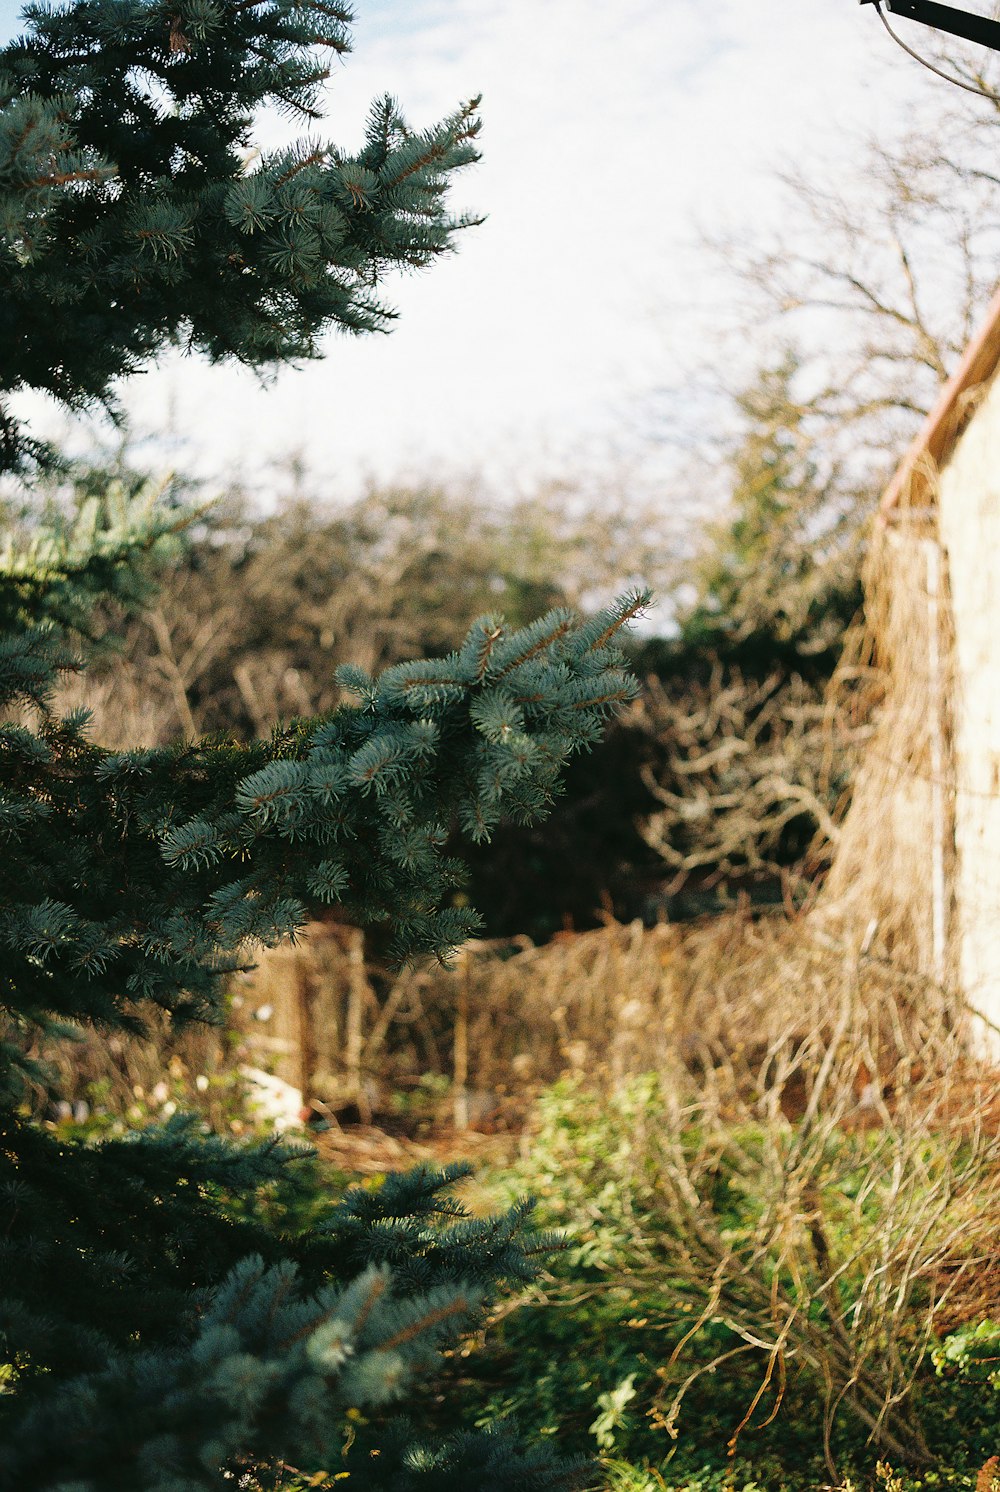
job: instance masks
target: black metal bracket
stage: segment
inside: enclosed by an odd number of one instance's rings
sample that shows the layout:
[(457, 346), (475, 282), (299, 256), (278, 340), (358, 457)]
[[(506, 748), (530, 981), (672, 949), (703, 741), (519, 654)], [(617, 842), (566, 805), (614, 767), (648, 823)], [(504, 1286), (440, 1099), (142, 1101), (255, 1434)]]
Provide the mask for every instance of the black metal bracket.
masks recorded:
[(939, 3), (935, 0), (859, 0), (861, 4), (880, 3), (887, 12), (914, 20), (936, 29), (945, 31), (991, 49), (1000, 51), (1000, 22), (963, 11), (952, 6)]

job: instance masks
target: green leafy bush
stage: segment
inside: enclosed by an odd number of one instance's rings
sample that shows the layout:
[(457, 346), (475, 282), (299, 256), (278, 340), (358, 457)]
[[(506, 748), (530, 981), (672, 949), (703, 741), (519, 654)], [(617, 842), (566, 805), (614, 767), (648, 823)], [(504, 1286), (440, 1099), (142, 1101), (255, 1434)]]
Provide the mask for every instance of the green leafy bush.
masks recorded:
[[(888, 1182), (892, 1148), (914, 1191), (922, 1187), (921, 1214), (929, 1227), (921, 1258), (932, 1261), (954, 1244), (969, 1215), (978, 1176), (971, 1151), (924, 1132), (919, 1145), (903, 1126), (829, 1134), (814, 1159), (825, 1168), (822, 1194), (812, 1213), (785, 1217), (786, 1253), (775, 1248), (774, 1214), (794, 1201), (777, 1182), (795, 1168), (803, 1122), (760, 1113), (712, 1121), (704, 1103), (675, 1104), (658, 1078), (645, 1074), (604, 1093), (577, 1080), (562, 1081), (541, 1097), (539, 1124), (515, 1180), (538, 1197), (542, 1219), (565, 1230), (569, 1247), (521, 1310), (504, 1319), (499, 1345), (480, 1361), (491, 1389), (489, 1416), (515, 1416), (569, 1447), (603, 1452), (610, 1488), (705, 1492), (741, 1484), (815, 1492), (839, 1474), (859, 1492), (875, 1486), (876, 1464), (892, 1462), (899, 1489), (969, 1487), (992, 1446), (996, 1411), (973, 1386), (935, 1375), (923, 1349), (933, 1312), (922, 1276), (907, 1284), (890, 1244), (905, 1231), (915, 1245), (914, 1217)], [(923, 1468), (907, 1467), (907, 1454), (921, 1451), (916, 1440), (887, 1455), (863, 1414), (838, 1414), (824, 1435), (824, 1351), (834, 1373), (852, 1315), (907, 1366), (905, 1414), (926, 1444)], [(901, 1298), (901, 1309), (877, 1331), (874, 1303), (865, 1295), (876, 1252)], [(788, 1331), (780, 1356), (774, 1353), (775, 1321), (768, 1301), (787, 1304), (798, 1290), (803, 1320)], [(863, 1336), (852, 1360), (878, 1392), (886, 1391), (880, 1363), (871, 1363)], [(687, 1212), (677, 1196), (684, 1175), (691, 1185)], [(997, 1338), (979, 1331), (978, 1350), (995, 1348)], [(715, 1250), (715, 1273), (705, 1267), (707, 1241)], [(818, 1226), (829, 1254), (816, 1258)], [(919, 1147), (921, 1172), (911, 1165)]]
[(950, 1334), (933, 1354), (935, 1366), (941, 1375), (960, 1375), (963, 1379), (987, 1386), (994, 1391), (1000, 1391), (1000, 1323), (986, 1318)]

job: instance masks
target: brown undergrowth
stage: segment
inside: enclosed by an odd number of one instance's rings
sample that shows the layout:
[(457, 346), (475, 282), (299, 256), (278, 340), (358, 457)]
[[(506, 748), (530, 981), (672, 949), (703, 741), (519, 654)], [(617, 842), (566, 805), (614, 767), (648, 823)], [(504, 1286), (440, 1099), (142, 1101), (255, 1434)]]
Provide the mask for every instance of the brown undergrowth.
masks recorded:
[[(828, 918), (757, 918), (741, 913), (681, 927), (615, 924), (536, 947), (524, 940), (465, 946), (450, 967), (391, 972), (365, 961), (359, 933), (315, 926), (301, 946), (265, 956), (259, 972), (234, 985), (233, 1035), (160, 1033), (155, 1043), (86, 1043), (54, 1051), (72, 1090), (133, 1106), (168, 1077), (227, 1120), (225, 1083), (250, 1062), (299, 1076), (305, 1103), (327, 1127), (316, 1138), (326, 1159), (362, 1174), (464, 1156), (482, 1164), (505, 1160), (520, 1130), (530, 1150), (532, 1101), (554, 1080), (570, 1074), (579, 1102), (617, 1130), (612, 1191), (642, 1194), (633, 1216), (655, 1219), (635, 1234), (630, 1276), (662, 1299), (666, 1319), (683, 1324), (655, 1411), (669, 1430), (693, 1381), (719, 1361), (686, 1350), (703, 1329), (724, 1324), (737, 1352), (763, 1362), (760, 1394), (747, 1408), (747, 1424), (779, 1409), (785, 1376), (805, 1369), (821, 1387), (826, 1448), (838, 1414), (851, 1414), (893, 1460), (930, 1460), (910, 1393), (934, 1338), (969, 1320), (1000, 1313), (1000, 1276), (993, 1257), (1000, 1224), (1000, 1098), (995, 1073), (973, 1060), (960, 1007), (946, 990), (906, 970), (872, 931), (855, 943)], [(620, 1106), (639, 1078), (655, 1085), (645, 1106)]]

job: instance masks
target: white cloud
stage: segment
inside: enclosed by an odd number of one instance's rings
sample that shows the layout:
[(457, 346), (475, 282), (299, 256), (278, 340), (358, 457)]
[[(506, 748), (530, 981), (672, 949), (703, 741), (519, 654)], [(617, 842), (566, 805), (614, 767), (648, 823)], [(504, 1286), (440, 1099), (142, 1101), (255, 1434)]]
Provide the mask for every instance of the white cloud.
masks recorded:
[(337, 485), (352, 485), (363, 470), (381, 476), (443, 464), (517, 470), (551, 461), (582, 459), (630, 430), (629, 409), (682, 362), (717, 297), (717, 274), (694, 249), (699, 226), (753, 224), (776, 210), (769, 174), (781, 160), (822, 170), (828, 157), (848, 159), (847, 128), (888, 128), (895, 100), (924, 86), (914, 65), (887, 50), (873, 13), (841, 0), (592, 0), (359, 0), (354, 53), (331, 83), (329, 131), (346, 145), (357, 139), (372, 96), (393, 91), (414, 122), (429, 121), (475, 91), (484, 93), (484, 158), (457, 189), (460, 203), (489, 213), (488, 222), (467, 234), (456, 257), (387, 289), (403, 315), (392, 336), (357, 340), (332, 337), (323, 363), (283, 372), (267, 390), (240, 369), (215, 368), (174, 357), (130, 386), (127, 400), (138, 425), (156, 433), (171, 420), (190, 444), (186, 459), (212, 475), (240, 469), (249, 477), (294, 447)]

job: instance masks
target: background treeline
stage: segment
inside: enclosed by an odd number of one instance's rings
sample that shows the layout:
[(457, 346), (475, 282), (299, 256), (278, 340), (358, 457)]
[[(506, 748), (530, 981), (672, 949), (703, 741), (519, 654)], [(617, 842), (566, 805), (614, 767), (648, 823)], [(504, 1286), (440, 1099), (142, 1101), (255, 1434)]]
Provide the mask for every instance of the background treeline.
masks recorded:
[[(787, 359), (740, 397), (742, 433), (723, 458), (731, 495), (696, 553), (680, 562), (671, 536), (674, 514), (616, 491), (599, 500), (570, 484), (553, 484), (510, 504), (489, 504), (471, 482), (464, 490), (435, 485), (372, 491), (336, 507), (315, 498), (301, 469), (267, 509), (238, 490), (206, 503), (162, 571), (158, 593), (91, 670), (79, 702), (96, 711), (95, 735), (112, 746), (228, 732), (248, 741), (290, 718), (327, 712), (339, 702), (334, 669), (347, 661), (377, 672), (409, 656), (438, 657), (455, 647), (475, 617), (495, 611), (520, 626), (556, 604), (591, 611), (636, 576), (651, 580), (660, 599), (653, 629), (631, 640), (631, 661), (644, 682), (642, 698), (591, 754), (575, 762), (549, 820), (529, 830), (510, 826), (472, 857), (471, 900), (486, 911), (486, 933), (543, 936), (564, 927), (587, 928), (608, 911), (621, 918), (692, 915), (748, 894), (754, 901), (799, 900), (824, 861), (860, 734), (850, 715), (857, 682), (837, 701), (830, 690), (848, 627), (859, 608), (864, 496), (837, 492), (809, 457), (808, 433), (791, 397), (796, 367)], [(111, 481), (133, 495), (150, 482), (124, 459), (74, 472), (51, 485), (50, 510), (76, 510)], [(175, 479), (171, 489), (179, 508), (202, 499)], [(103, 625), (121, 635), (120, 619), (108, 614)]]

